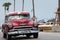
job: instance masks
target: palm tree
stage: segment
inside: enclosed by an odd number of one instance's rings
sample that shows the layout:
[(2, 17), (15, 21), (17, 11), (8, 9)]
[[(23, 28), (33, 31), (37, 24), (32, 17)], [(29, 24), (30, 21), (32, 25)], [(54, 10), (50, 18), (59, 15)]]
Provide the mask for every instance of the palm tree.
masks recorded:
[(4, 3), (3, 6), (5, 10), (5, 15), (6, 13), (6, 9), (9, 13), (9, 8), (11, 4), (12, 3), (7, 2), (9, 3)]
[(17, 0), (14, 0), (14, 12), (15, 10), (15, 4), (16, 6), (15, 1)]
[(33, 12), (33, 17), (35, 17), (35, 9), (34, 4), (34, 0), (32, 0)]
[(24, 0), (22, 0), (22, 11), (24, 11)]
[(37, 19), (35, 15), (35, 9), (34, 5), (35, 7), (34, 0), (32, 0), (33, 12), (33, 21), (35, 21)]
[[(4, 3), (3, 5), (5, 12), (5, 17), (6, 15), (6, 9), (9, 13), (9, 8), (11, 4), (12, 3), (7, 2), (9, 3)], [(6, 20), (6, 18), (4, 19)], [(7, 21), (5, 21), (5, 22), (6, 22)]]

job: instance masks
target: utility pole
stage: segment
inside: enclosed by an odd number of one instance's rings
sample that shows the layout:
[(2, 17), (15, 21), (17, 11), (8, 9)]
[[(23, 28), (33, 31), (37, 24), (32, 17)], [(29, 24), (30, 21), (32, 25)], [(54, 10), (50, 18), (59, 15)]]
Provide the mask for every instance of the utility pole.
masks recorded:
[(15, 7), (16, 3), (15, 5), (15, 0), (14, 1), (14, 10), (15, 12)]
[(22, 0), (22, 11), (24, 11), (24, 0)]

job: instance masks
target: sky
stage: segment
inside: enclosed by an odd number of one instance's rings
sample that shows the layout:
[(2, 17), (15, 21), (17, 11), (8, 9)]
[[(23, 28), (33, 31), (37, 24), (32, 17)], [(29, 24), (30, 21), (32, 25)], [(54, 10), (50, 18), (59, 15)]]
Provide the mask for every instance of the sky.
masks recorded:
[[(50, 19), (51, 19), (55, 18), (55, 14), (57, 10), (58, 6), (58, 0), (35, 0), (35, 15), (37, 18), (37, 20), (41, 20), (44, 19), (46, 21)], [(9, 2), (13, 4), (10, 6), (10, 7), (9, 11), (10, 10), (9, 12), (13, 12), (14, 6), (13, 5), (14, 5), (13, 2), (15, 1), (11, 0), (0, 0), (0, 27), (4, 22), (4, 15), (5, 17), (4, 12), (4, 7), (2, 6), (5, 2)], [(25, 0), (25, 2), (24, 7), (25, 5), (24, 10), (30, 12), (31, 18), (33, 15), (33, 14), (31, 10), (32, 10), (32, 0)], [(22, 0), (16, 0), (16, 10), (17, 12), (21, 12), (22, 10)], [(6, 12), (6, 14), (7, 14), (7, 13)]]

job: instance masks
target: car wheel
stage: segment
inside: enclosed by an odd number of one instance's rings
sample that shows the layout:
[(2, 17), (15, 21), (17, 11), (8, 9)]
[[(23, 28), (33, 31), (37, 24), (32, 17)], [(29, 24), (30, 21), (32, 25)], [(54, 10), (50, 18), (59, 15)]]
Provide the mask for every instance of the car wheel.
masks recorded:
[(36, 33), (32, 36), (34, 36), (34, 38), (38, 38), (38, 33)]
[(3, 38), (6, 38), (6, 34), (4, 32), (3, 34)]
[(31, 38), (30, 37), (29, 33), (28, 35), (26, 35), (27, 38)]
[(11, 36), (9, 35), (7, 35), (7, 40), (11, 40)]

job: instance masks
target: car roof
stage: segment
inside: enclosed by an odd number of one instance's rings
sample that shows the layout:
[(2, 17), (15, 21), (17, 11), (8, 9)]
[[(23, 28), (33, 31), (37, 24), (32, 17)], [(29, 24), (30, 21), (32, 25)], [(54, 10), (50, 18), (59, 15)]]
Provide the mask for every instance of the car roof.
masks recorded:
[(11, 12), (6, 15), (7, 16), (15, 15), (24, 14), (29, 14), (29, 12), (23, 11), (21, 12)]

